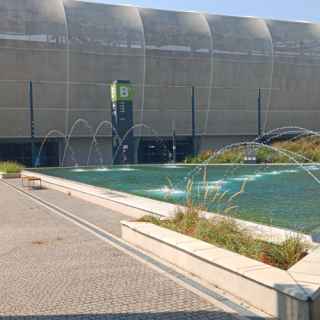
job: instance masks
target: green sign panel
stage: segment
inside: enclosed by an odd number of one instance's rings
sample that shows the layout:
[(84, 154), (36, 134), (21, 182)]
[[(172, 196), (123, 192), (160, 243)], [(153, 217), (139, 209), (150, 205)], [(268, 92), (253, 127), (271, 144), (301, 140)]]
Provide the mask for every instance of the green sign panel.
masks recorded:
[(133, 131), (129, 129), (131, 129), (133, 125), (133, 90), (130, 81), (118, 80), (114, 81), (111, 87), (111, 99), (112, 123), (114, 130), (112, 130), (113, 136), (112, 144), (113, 146), (113, 160), (114, 164), (130, 164), (134, 163), (134, 140)]
[(114, 82), (111, 86), (111, 98), (112, 102), (127, 101), (132, 101), (133, 99), (133, 89), (131, 84), (129, 83), (128, 83), (117, 81), (118, 82)]

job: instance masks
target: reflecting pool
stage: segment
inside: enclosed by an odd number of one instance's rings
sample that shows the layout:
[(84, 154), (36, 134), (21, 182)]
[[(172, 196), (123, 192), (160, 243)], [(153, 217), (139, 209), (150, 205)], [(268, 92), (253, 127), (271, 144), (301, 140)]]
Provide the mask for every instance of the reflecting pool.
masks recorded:
[[(37, 172), (97, 186), (173, 203), (184, 204), (188, 195), (187, 188), (188, 182), (192, 181), (192, 194), (194, 199), (203, 199), (204, 195), (210, 193), (210, 199), (216, 200), (208, 203), (211, 212), (220, 212), (227, 208), (234, 207), (231, 214), (238, 218), (310, 233), (315, 229), (320, 227), (320, 185), (309, 173), (320, 179), (320, 165), (305, 165), (303, 168), (297, 165), (263, 165), (259, 166), (245, 165), (212, 165), (208, 166), (172, 165), (137, 165), (135, 166), (85, 167), (73, 168), (54, 168), (36, 169)], [(234, 197), (240, 190), (244, 191)]]

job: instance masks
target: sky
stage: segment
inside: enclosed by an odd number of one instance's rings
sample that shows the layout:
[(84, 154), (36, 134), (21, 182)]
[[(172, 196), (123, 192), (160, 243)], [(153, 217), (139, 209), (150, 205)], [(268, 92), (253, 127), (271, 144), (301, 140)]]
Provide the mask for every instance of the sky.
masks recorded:
[(114, 4), (129, 4), (142, 7), (175, 10), (194, 11), (240, 16), (251, 16), (284, 20), (292, 20), (320, 22), (320, 0), (84, 0), (87, 2), (96, 2)]

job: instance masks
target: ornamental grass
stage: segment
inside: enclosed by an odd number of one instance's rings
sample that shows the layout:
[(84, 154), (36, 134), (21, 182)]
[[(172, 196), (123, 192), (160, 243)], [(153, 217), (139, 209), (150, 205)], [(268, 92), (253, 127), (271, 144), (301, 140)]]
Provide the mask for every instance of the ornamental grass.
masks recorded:
[(24, 168), (24, 166), (16, 162), (10, 161), (6, 161), (4, 162), (0, 162), (0, 172), (5, 173), (20, 173)]

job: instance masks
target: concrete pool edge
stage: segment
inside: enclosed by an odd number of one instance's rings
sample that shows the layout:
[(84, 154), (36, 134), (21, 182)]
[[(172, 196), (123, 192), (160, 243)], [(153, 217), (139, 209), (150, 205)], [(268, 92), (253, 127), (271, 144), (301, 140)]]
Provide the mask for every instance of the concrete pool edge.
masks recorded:
[[(166, 218), (172, 217), (176, 212), (178, 208), (182, 208), (183, 206), (136, 195), (91, 185), (76, 181), (53, 176), (26, 169), (22, 171), (21, 175), (37, 177), (41, 178), (43, 186), (52, 189), (64, 192), (88, 201), (126, 214), (135, 218), (139, 218), (145, 215), (151, 214)], [(282, 241), (293, 235), (297, 235), (302, 236), (303, 240), (315, 246), (311, 236), (294, 232), (294, 231), (243, 220), (239, 219), (235, 219), (238, 224), (254, 233), (260, 239), (276, 242)], [(221, 217), (221, 215), (210, 212), (203, 212), (204, 217)]]
[[(184, 270), (242, 299), (257, 308), (280, 319), (291, 320), (315, 320), (320, 318), (320, 274), (316, 272), (320, 262), (320, 248), (316, 249), (294, 266), (287, 271), (281, 270), (251, 259), (201, 241), (149, 223), (122, 221), (122, 236), (124, 240), (171, 263)], [(314, 282), (310, 281), (312, 276)]]

